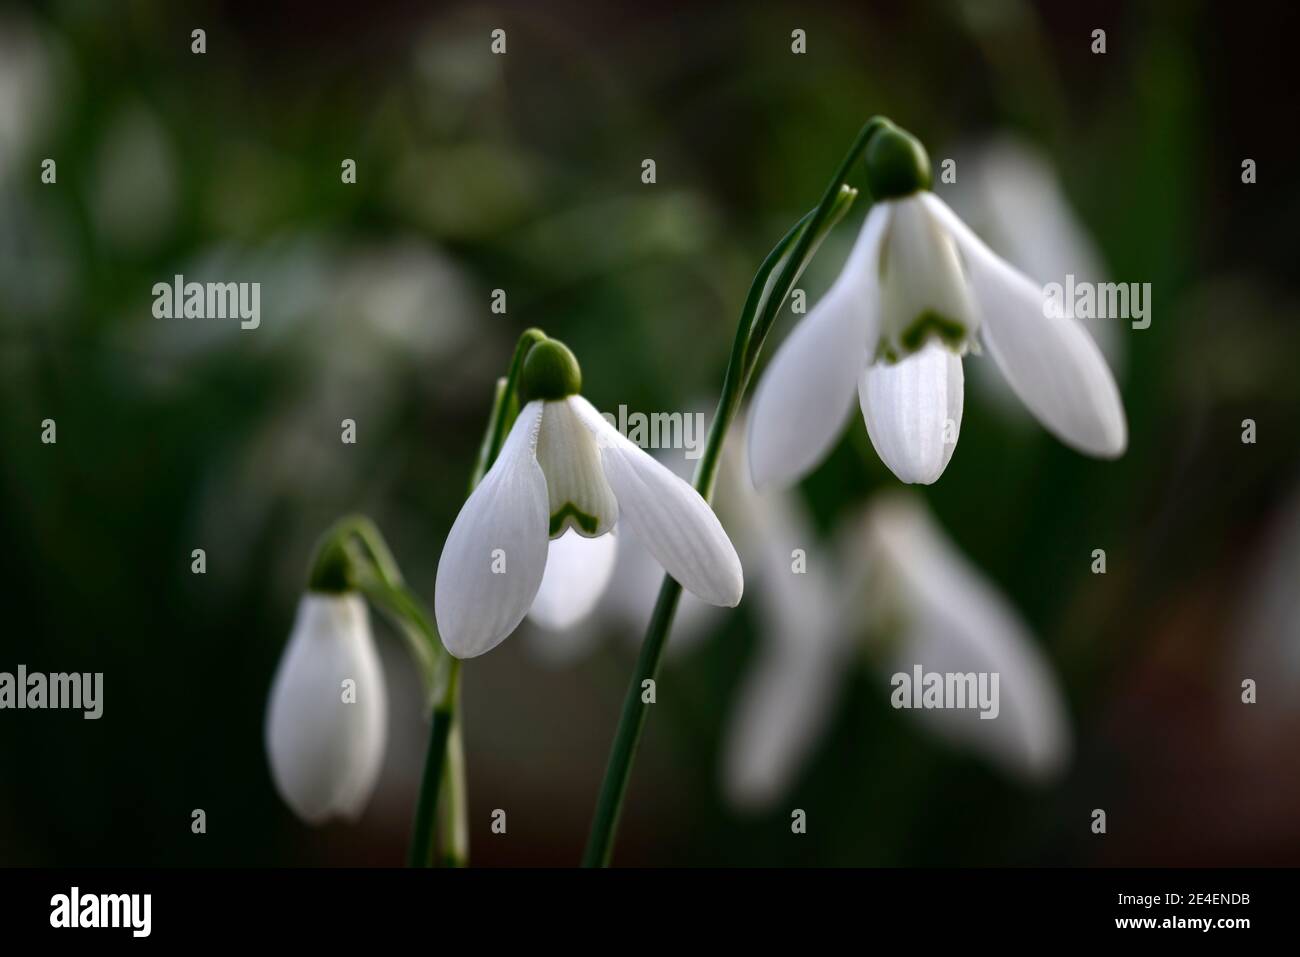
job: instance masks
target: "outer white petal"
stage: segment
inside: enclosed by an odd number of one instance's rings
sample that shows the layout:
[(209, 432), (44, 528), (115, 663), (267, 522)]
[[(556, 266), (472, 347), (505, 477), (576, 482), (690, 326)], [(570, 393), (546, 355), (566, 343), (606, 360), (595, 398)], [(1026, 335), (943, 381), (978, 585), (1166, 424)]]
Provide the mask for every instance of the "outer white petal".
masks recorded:
[(834, 285), (780, 346), (759, 382), (750, 412), (748, 449), (751, 475), (756, 486), (792, 484), (812, 469), (825, 455), (840, 432), (851, 405), (852, 391), (870, 350), (874, 350), (878, 324), (878, 257), (882, 238), (889, 216), (888, 203), (873, 206), (844, 268)]
[(621, 518), (664, 569), (687, 590), (712, 604), (731, 607), (739, 603), (743, 589), (743, 574), (738, 556), (715, 514), (694, 488), (623, 436), (584, 399), (575, 395), (571, 400), (599, 444), (604, 471), (617, 498)]
[[(382, 671), (372, 639), (365, 604), (358, 595), (328, 595), (307, 593), (299, 603), (295, 623), (274, 679), (266, 718), (265, 739), (274, 782), (280, 795), (301, 819), (315, 825), (335, 816), (356, 818), (371, 795), (382, 763), (387, 731), (387, 695)], [(344, 681), (355, 681), (355, 702), (344, 701)]]
[(730, 802), (745, 809), (758, 810), (770, 805), (784, 794), (807, 759), (832, 712), (841, 688), (841, 660), (812, 649), (799, 650), (789, 642), (766, 646), (744, 681), (724, 737), (723, 787)]
[(918, 352), (892, 365), (881, 362), (869, 365), (863, 374), (859, 388), (860, 404), (870, 438), (879, 456), (902, 482), (930, 485), (942, 475), (955, 449), (961, 422), (964, 397), (962, 360), (938, 342), (932, 341)]
[(461, 658), (475, 657), (492, 649), (513, 632), (529, 610), (540, 586), (547, 557), (549, 515), (546, 482), (535, 453), (542, 412), (542, 401), (529, 402), (520, 413), (493, 467), (465, 502), (446, 540), (436, 576), (435, 613), (442, 640), (450, 653)]
[(972, 287), (981, 312), (983, 340), (1017, 395), (1042, 423), (1062, 441), (1084, 453), (1100, 457), (1116, 457), (1123, 453), (1127, 442), (1126, 419), (1116, 383), (1097, 345), (1075, 319), (1049, 318), (1043, 313), (1044, 295), (1042, 288), (995, 255), (940, 199), (928, 193), (922, 198), (953, 235), (965, 259)]
[[(545, 402), (537, 444), (537, 459), (545, 475), (552, 537), (558, 535), (567, 527), (589, 537), (602, 536), (612, 529), (618, 518), (618, 504), (603, 473), (598, 447), (569, 400)], [(584, 522), (595, 523), (583, 528)]]
[(528, 616), (537, 625), (550, 630), (567, 630), (587, 616), (596, 606), (612, 575), (618, 552), (616, 535), (611, 533), (595, 538), (586, 538), (571, 529), (550, 541), (544, 576)]
[(978, 709), (923, 709), (910, 712), (950, 742), (980, 751), (1009, 770), (1030, 779), (1049, 778), (1060, 772), (1070, 755), (1070, 734), (1063, 699), (1051, 670), (1025, 625), (1003, 596), (955, 549), (919, 504), (901, 495), (878, 498), (867, 517), (868, 533), (889, 568), (901, 602), (902, 641), (885, 671), (909, 673), (918, 664), (927, 672), (953, 673), (986, 672), (999, 674), (998, 716), (982, 719)]

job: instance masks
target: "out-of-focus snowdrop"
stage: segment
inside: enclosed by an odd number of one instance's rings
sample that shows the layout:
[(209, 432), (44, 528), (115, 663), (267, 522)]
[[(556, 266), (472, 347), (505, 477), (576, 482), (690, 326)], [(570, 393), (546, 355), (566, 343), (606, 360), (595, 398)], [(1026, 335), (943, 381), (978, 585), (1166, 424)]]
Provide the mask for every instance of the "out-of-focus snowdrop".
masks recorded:
[[(198, 364), (235, 349), (251, 349), (258, 355), (281, 356), (296, 369), (292, 382), (246, 442), (209, 479), (203, 495), (202, 534), (234, 556), (247, 549), (275, 512), (293, 528), (280, 530), (293, 538), (280, 550), (285, 582), (299, 573), (293, 560), (314, 538), (319, 516), (308, 514), (310, 502), (355, 500), (364, 457), (338, 454), (341, 422), (347, 418), (374, 435), (403, 399), (460, 354), (472, 334), (470, 285), (455, 264), (432, 248), (413, 239), (372, 246), (342, 246), (318, 235), (296, 243), (279, 240), (246, 250), (227, 245), (212, 247), (185, 269), (186, 278), (226, 277), (262, 283), (262, 323), (250, 332), (222, 322), (174, 320), (133, 323), (143, 348), (169, 355), (174, 361), (156, 364), (177, 389), (196, 374)], [(302, 499), (302, 475), (312, 475), (310, 501)]]
[[(951, 745), (976, 751), (1011, 774), (1028, 781), (1048, 780), (1061, 771), (1070, 753), (1070, 735), (1064, 704), (1053, 674), (1029, 632), (1004, 597), (963, 558), (916, 499), (895, 492), (877, 497), (826, 552), (850, 578), (811, 578), (799, 587), (808, 591), (801, 602), (783, 601), (785, 609), (798, 609), (798, 617), (784, 616), (775, 608), (765, 613), (760, 654), (744, 681), (727, 733), (723, 769), (724, 790), (735, 805), (752, 811), (765, 808), (787, 791), (808, 759), (844, 687), (847, 671), (865, 659), (886, 679), (899, 672), (911, 675), (918, 664), (924, 672), (999, 674), (998, 715), (982, 720), (978, 708), (917, 710), (914, 716)], [(777, 566), (782, 549), (775, 549), (771, 575), (757, 592), (774, 592), (782, 580), (801, 577)], [(808, 570), (817, 568), (816, 551), (809, 544)], [(797, 517), (799, 507), (787, 500), (782, 508)], [(782, 521), (795, 529), (802, 523), (788, 518)]]
[[(58, 57), (51, 41), (32, 20), (12, 11), (0, 12), (0, 188), (20, 175), (20, 165), (31, 158), (29, 152), (48, 131), (56, 118), (60, 95), (56, 82)], [(21, 171), (35, 182), (41, 171), (34, 162), (29, 169), (21, 166)]]
[(57, 125), (70, 81), (69, 60), (59, 40), (15, 10), (0, 12), (0, 318), (7, 322), (44, 323), (74, 297), (78, 283), (79, 263), (68, 252), (76, 225), (68, 208), (47, 204), (38, 210), (28, 196), (39, 187), (42, 155), (37, 151)]
[(337, 593), (309, 592), (301, 598), (295, 623), (274, 679), (266, 720), (265, 739), (275, 785), (280, 795), (302, 820), (318, 825), (334, 817), (358, 818), (372, 792), (382, 764), (387, 730), (387, 697), (383, 674), (371, 633), (367, 608), (360, 594), (350, 591)]
[(110, 120), (96, 151), (89, 199), (92, 216), (101, 240), (116, 251), (134, 253), (147, 249), (166, 238), (175, 220), (179, 185), (176, 159), (166, 131), (157, 117), (143, 105), (135, 104), (121, 108)]
[[(1066, 275), (1073, 275), (1076, 282), (1100, 283), (1107, 280), (1102, 256), (1091, 236), (1070, 205), (1049, 158), (1029, 141), (1006, 135), (959, 153), (956, 159), (957, 183), (942, 188), (957, 213), (988, 241), (991, 248), (1039, 284), (1066, 283)], [(1104, 354), (1117, 378), (1122, 378), (1125, 361), (1124, 321), (1114, 318), (1085, 317), (1076, 320), (1083, 323)], [(1003, 379), (984, 364), (976, 364), (973, 381), (1008, 414), (1025, 421), (1025, 409)]]

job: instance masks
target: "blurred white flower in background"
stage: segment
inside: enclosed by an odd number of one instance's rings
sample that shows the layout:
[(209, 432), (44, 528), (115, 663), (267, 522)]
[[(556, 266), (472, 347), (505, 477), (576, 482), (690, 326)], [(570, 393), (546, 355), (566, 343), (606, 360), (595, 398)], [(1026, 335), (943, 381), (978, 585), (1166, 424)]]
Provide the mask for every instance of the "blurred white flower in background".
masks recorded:
[[(123, 337), (165, 360), (144, 366), (160, 389), (185, 389), (206, 363), (248, 350), (265, 359), (281, 362), (290, 373), (255, 430), (205, 478), (197, 535), (235, 559), (211, 572), (238, 580), (240, 561), (255, 552), (258, 534), (273, 521), (279, 521), (278, 572), (286, 588), (300, 576), (302, 559), (319, 533), (321, 502), (345, 508), (366, 496), (360, 487), (368, 456), (341, 454), (341, 421), (347, 417), (356, 421), (360, 443), (382, 432), (398, 408), (440, 388), (448, 370), (466, 363), (465, 350), (474, 332), (474, 295), (459, 266), (428, 244), (413, 237), (375, 245), (346, 245), (322, 236), (288, 236), (248, 249), (227, 245), (211, 247), (183, 268), (187, 278), (225, 277), (262, 283), (262, 325), (250, 332), (224, 322), (142, 319), (123, 330)], [(369, 477), (382, 484), (387, 471)]]
[(71, 83), (70, 61), (59, 39), (16, 11), (0, 11), (0, 314), (9, 323), (43, 323), (73, 297), (78, 288), (80, 265), (66, 250), (73, 248), (74, 223), (64, 208), (50, 203), (39, 209), (32, 194), (41, 187), (41, 148), (58, 125)]
[(20, 176), (30, 176), (33, 183), (39, 181), (40, 167), (30, 151), (51, 129), (58, 115), (57, 107), (62, 100), (56, 83), (58, 55), (54, 39), (46, 34), (31, 20), (14, 11), (2, 11), (0, 15), (0, 188)]
[(374, 789), (383, 760), (388, 720), (386, 684), (371, 633), (366, 603), (358, 593), (307, 593), (301, 599), (294, 625), (274, 678), (265, 725), (266, 746), (277, 791), (298, 817), (310, 824), (321, 824), (334, 817), (357, 819)]
[(1072, 747), (1064, 702), (1052, 671), (1030, 633), (1003, 596), (956, 549), (932, 521), (920, 500), (899, 492), (877, 496), (831, 549), (820, 550), (830, 562), (809, 547), (807, 576), (791, 574), (787, 544), (811, 538), (800, 508), (789, 499), (774, 511), (776, 534), (765, 574), (753, 567), (750, 575), (762, 576), (756, 592), (769, 598), (759, 625), (763, 647), (743, 682), (724, 743), (723, 786), (730, 801), (738, 807), (759, 811), (786, 793), (806, 763), (846, 684), (846, 671), (868, 659), (887, 685), (889, 676), (921, 666), (925, 672), (999, 673), (999, 715), (983, 721), (977, 709), (917, 710), (914, 717), (953, 746), (975, 751), (1016, 777), (1028, 781), (1048, 781), (1063, 771)]

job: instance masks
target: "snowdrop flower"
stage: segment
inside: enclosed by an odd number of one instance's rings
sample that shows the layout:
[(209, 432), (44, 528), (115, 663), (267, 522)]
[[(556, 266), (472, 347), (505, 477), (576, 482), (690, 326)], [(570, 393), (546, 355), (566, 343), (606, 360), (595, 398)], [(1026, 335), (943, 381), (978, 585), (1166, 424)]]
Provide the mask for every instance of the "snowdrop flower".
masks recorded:
[[(910, 711), (935, 734), (958, 747), (976, 751), (1017, 777), (1030, 782), (1048, 780), (1060, 772), (1070, 753), (1070, 735), (1061, 693), (1033, 638), (1004, 598), (956, 550), (917, 501), (901, 494), (877, 497), (833, 551), (839, 567), (862, 568), (864, 576), (837, 594), (827, 595), (829, 580), (796, 586), (817, 589), (824, 597), (804, 602), (798, 621), (785, 619), (766, 635), (755, 666), (743, 681), (724, 747), (723, 784), (731, 803), (746, 809), (764, 809), (786, 791), (810, 754), (844, 688), (848, 671), (861, 657), (865, 633), (875, 665), (885, 679), (920, 665), (925, 672), (986, 672), (999, 674), (998, 717), (982, 720), (978, 710), (939, 709)], [(763, 582), (762, 595), (778, 582), (798, 578), (787, 570)], [(818, 566), (810, 551), (808, 571)]]
[(372, 792), (381, 766), (387, 731), (387, 694), (363, 599), (356, 591), (333, 593), (309, 591), (301, 598), (292, 632), (275, 676), (265, 726), (266, 745), (276, 788), (287, 804), (305, 822), (316, 825), (336, 816), (352, 820), (359, 816)]
[[(444, 645), (454, 655), (463, 659), (486, 653), (510, 635), (534, 604), (548, 563), (549, 543), (569, 530), (589, 540), (607, 536), (618, 522), (625, 524), (669, 575), (689, 591), (713, 605), (736, 606), (744, 588), (740, 561), (722, 526), (704, 499), (689, 485), (627, 439), (579, 395), (581, 376), (577, 361), (563, 343), (547, 339), (533, 346), (524, 362), (519, 385), (522, 408), (492, 467), (467, 500), (447, 537), (436, 577), (435, 613)], [(572, 578), (595, 594), (601, 577), (607, 578), (617, 549), (611, 546), (589, 556)]]
[(930, 484), (942, 474), (955, 448), (963, 411), (963, 356), (987, 349), (1019, 398), (1046, 428), (1067, 444), (1094, 457), (1118, 457), (1126, 446), (1126, 422), (1116, 384), (1098, 347), (1077, 321), (1045, 316), (1043, 288), (995, 255), (930, 189), (929, 160), (918, 141), (888, 123), (870, 140), (865, 153), (869, 189), (876, 201), (837, 281), (779, 349), (757, 389), (750, 418), (750, 467), (756, 485), (796, 482), (825, 456), (847, 417), (855, 385), (870, 438), (881, 459), (903, 482)]

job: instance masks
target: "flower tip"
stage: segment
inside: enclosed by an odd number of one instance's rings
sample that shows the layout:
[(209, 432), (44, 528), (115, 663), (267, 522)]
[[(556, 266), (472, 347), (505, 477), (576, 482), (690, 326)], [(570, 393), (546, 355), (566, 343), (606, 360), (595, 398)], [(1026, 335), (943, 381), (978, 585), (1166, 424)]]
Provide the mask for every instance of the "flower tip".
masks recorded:
[(580, 392), (582, 382), (581, 369), (572, 351), (559, 340), (547, 339), (531, 347), (524, 362), (519, 385), (520, 399), (525, 402), (537, 399), (552, 401), (563, 399)]
[(886, 120), (871, 138), (866, 149), (864, 159), (866, 167), (868, 187), (875, 200), (887, 200), (911, 195), (921, 190), (928, 190), (931, 185), (931, 164), (926, 150), (916, 137)]

